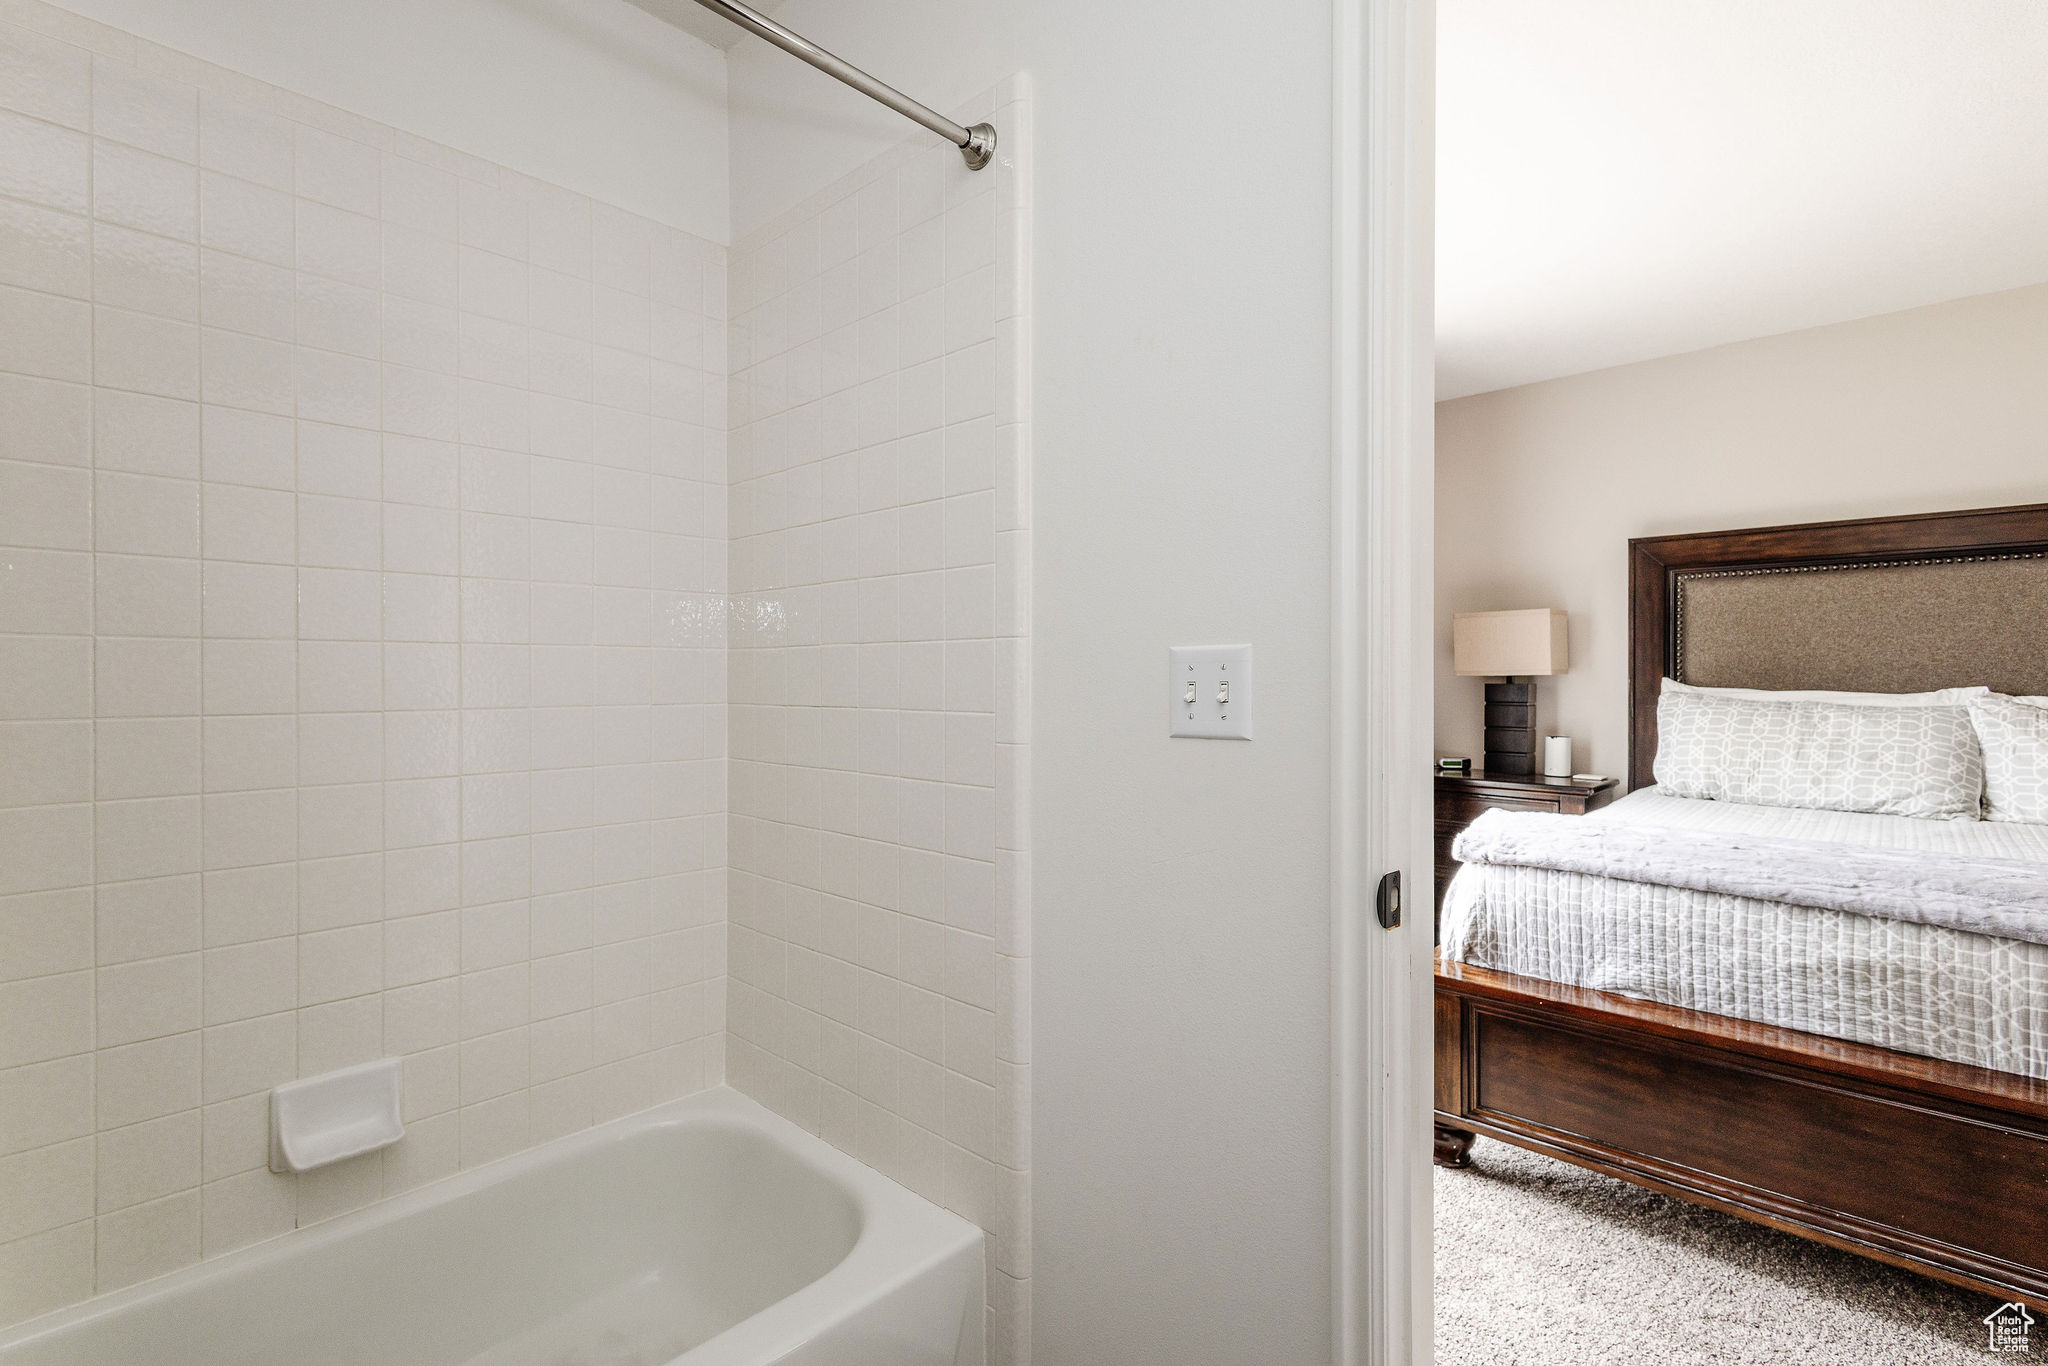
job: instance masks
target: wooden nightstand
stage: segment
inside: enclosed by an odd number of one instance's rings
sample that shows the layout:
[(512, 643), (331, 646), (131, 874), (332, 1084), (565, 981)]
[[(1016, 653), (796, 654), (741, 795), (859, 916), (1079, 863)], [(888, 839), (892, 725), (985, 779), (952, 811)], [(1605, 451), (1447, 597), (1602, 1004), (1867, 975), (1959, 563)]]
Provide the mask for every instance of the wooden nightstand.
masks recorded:
[(1460, 866), (1449, 853), (1454, 838), (1483, 811), (1490, 809), (1552, 812), (1577, 816), (1609, 804), (1618, 793), (1619, 779), (1606, 778), (1596, 783), (1538, 776), (1496, 776), (1479, 772), (1457, 775), (1437, 774), (1435, 781), (1435, 897), (1439, 910), (1448, 884)]

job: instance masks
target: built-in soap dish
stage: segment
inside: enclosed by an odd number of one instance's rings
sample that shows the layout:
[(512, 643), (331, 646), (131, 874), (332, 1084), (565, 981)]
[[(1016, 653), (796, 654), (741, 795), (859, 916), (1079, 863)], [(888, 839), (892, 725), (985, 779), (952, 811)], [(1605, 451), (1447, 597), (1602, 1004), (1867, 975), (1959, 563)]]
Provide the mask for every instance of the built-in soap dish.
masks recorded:
[(389, 1146), (404, 1136), (401, 1114), (401, 1059), (389, 1058), (281, 1085), (271, 1092), (270, 1170), (280, 1173), (305, 1172)]

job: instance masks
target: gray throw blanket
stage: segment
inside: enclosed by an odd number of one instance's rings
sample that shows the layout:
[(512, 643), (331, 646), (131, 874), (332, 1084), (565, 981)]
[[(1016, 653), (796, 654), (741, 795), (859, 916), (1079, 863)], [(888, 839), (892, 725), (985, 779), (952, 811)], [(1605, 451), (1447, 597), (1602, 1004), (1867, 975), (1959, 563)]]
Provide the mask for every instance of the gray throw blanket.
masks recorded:
[(1451, 852), (1461, 862), (1545, 869), (1869, 915), (2048, 945), (2048, 864), (1851, 844), (1595, 820), (1549, 814), (1487, 811), (1458, 836)]

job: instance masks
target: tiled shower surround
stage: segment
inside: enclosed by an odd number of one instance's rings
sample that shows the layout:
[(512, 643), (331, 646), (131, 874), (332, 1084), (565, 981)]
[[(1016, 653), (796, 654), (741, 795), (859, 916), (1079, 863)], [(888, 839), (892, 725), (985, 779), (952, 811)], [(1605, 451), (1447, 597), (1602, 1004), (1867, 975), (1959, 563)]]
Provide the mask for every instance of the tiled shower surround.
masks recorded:
[(992, 1360), (1028, 1359), (1028, 847), (1017, 797), (1026, 774), (1029, 450), (1025, 395), (1026, 195), (1020, 169), (1029, 124), (1020, 81), (955, 115), (995, 121), (1005, 142), (988, 172), (970, 173), (951, 146), (916, 137), (735, 245), (732, 256), (731, 512), (729, 1070), (734, 1084), (897, 1180), (991, 1229)]
[[(0, 36), (0, 809), (0, 1319), (12, 1319), (210, 1256), (722, 1079), (725, 949), (724, 248), (50, 10), (13, 2)], [(298, 1179), (266, 1170), (267, 1087), (385, 1055), (404, 1056), (407, 1135), (398, 1147)]]
[[(970, 175), (955, 152), (919, 136), (735, 247), (730, 325), (725, 248), (27, 0), (0, 0), (0, 1324), (170, 1270), (725, 1079), (992, 1233), (992, 1359), (1028, 1360), (1028, 531), (1026, 109), (1016, 82), (966, 112), (1002, 127), (999, 164)], [(389, 1054), (404, 1057), (407, 1135), (395, 1148), (299, 1178), (267, 1171), (267, 1090), (278, 1082)]]

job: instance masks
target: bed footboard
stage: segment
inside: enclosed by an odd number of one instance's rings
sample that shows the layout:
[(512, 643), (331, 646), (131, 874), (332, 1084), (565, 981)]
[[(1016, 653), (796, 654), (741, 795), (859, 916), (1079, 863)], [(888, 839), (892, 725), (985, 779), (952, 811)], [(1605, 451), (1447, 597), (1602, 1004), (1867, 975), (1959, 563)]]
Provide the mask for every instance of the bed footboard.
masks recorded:
[(2048, 1083), (1457, 964), (1439, 962), (1436, 984), (1436, 1161), (1445, 1167), (1466, 1165), (1473, 1134), (1486, 1134), (1685, 1199), (1983, 1291), (2048, 1308)]

